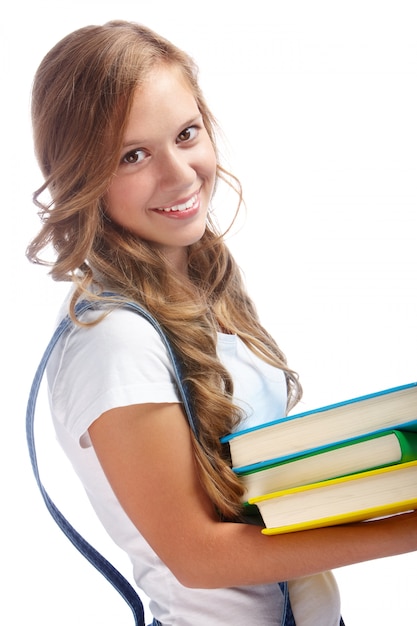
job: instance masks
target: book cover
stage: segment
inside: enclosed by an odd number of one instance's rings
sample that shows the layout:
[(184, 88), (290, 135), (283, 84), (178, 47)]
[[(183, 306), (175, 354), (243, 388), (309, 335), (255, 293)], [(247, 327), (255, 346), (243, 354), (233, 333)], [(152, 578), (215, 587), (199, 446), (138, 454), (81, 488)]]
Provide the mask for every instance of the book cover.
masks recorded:
[(258, 506), (266, 528), (261, 531), (265, 534), (278, 534), (366, 520), (417, 509), (417, 461), (404, 463), (282, 491), (251, 499), (249, 503)]
[(255, 497), (270, 493), (308, 484), (391, 465), (417, 460), (417, 432), (404, 432), (393, 430), (366, 436), (318, 449), (308, 454), (282, 459), (278, 459), (271, 463), (263, 463), (245, 467), (237, 470), (245, 489), (244, 502)]
[(417, 382), (393, 388), (302, 413), (286, 417), (223, 437), (221, 442), (229, 444), (233, 467), (236, 468), (272, 459), (314, 450), (319, 447), (365, 435), (374, 432), (395, 429), (417, 430)]

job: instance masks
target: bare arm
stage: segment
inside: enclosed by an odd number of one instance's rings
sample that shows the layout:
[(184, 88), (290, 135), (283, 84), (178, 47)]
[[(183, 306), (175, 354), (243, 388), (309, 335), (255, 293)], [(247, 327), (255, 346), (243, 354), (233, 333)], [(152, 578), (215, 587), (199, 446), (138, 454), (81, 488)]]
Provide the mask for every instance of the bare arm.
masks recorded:
[(117, 497), (130, 518), (156, 552), (183, 585), (191, 587), (210, 588), (268, 583), (292, 579), (354, 563), (417, 550), (417, 513), (408, 514), (374, 522), (326, 528), (270, 537), (261, 534), (259, 527), (249, 525), (219, 522), (208, 499), (200, 485), (194, 466), (189, 427), (182, 413), (181, 406), (176, 404), (144, 404), (110, 410), (93, 423), (89, 430), (92, 442), (100, 462)]

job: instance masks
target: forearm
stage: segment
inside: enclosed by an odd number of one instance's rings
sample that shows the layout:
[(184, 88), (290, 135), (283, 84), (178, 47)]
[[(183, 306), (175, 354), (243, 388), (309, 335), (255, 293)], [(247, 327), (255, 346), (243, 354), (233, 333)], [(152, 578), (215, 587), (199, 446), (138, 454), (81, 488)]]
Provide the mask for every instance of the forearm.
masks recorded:
[(258, 527), (242, 524), (217, 524), (195, 548), (196, 552), (193, 559), (193, 546), (189, 552), (190, 559), (183, 560), (177, 574), (183, 584), (190, 587), (209, 588), (260, 584), (293, 579), (352, 564), (417, 550), (417, 514), (408, 514), (392, 518), (373, 522), (331, 527), (308, 531), (272, 536), (264, 536)]

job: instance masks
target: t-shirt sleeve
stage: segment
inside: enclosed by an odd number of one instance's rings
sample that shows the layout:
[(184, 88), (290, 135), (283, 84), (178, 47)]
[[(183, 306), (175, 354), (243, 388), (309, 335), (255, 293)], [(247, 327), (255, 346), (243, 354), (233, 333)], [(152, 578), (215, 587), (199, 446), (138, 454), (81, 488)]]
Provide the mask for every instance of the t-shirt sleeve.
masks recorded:
[[(136, 313), (121, 308), (113, 311), (94, 326), (74, 327), (59, 343), (48, 366), (48, 379), (53, 419), (73, 437), (82, 440), (82, 445), (89, 445), (89, 437), (84, 436), (91, 424), (104, 412), (114, 408), (136, 404), (151, 403), (180, 402), (169, 355), (158, 333), (148, 321)], [(84, 316), (84, 320), (91, 319), (96, 313), (90, 311)]]

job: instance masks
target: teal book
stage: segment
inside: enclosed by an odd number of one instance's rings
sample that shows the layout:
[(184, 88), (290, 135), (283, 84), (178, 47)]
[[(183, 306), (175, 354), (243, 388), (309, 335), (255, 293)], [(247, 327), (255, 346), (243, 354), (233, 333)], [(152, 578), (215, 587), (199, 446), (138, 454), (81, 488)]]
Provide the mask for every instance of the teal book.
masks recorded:
[(235, 469), (248, 465), (263, 462), (282, 457), (304, 453), (342, 441), (389, 429), (404, 430), (417, 430), (417, 382), (377, 392), (295, 415), (284, 417), (262, 425), (223, 437), (221, 442), (229, 445), (232, 464)]
[(244, 467), (237, 471), (245, 488), (244, 502), (257, 497), (277, 491), (287, 490), (292, 488), (391, 465), (417, 460), (417, 432), (390, 430), (338, 443), (300, 456), (276, 460), (270, 464), (263, 463)]

